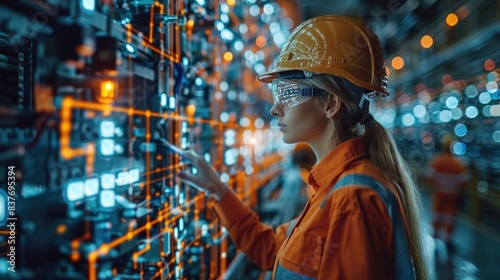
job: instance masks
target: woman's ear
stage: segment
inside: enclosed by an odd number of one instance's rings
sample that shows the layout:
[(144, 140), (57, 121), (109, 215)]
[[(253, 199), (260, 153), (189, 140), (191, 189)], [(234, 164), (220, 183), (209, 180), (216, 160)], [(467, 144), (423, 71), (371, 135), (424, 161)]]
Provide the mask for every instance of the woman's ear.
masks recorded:
[(324, 110), (325, 113), (327, 118), (331, 118), (337, 114), (341, 109), (342, 102), (340, 100), (338, 96), (333, 94), (329, 94), (328, 96), (327, 105)]

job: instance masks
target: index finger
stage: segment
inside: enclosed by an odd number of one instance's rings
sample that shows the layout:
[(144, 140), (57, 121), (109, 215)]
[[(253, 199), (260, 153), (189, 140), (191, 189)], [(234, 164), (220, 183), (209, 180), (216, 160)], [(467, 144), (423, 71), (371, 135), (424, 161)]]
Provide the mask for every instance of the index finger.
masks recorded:
[(169, 142), (166, 140), (162, 138), (160, 138), (160, 141), (166, 146), (176, 153), (182, 156), (185, 156), (185, 151)]
[(184, 154), (185, 158), (191, 162), (192, 163), (198, 162), (199, 156), (194, 152), (190, 150), (188, 150), (184, 152)]

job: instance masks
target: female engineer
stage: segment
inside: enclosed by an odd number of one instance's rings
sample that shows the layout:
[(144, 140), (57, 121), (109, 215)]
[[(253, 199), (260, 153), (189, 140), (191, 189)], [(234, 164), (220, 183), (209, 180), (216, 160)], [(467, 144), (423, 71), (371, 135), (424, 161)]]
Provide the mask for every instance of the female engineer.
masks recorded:
[(316, 154), (317, 162), (311, 171), (308, 181), (315, 191), (299, 217), (274, 229), (259, 222), (258, 216), (245, 206), (229, 188), (221, 182), (217, 172), (200, 156), (188, 150), (185, 155), (197, 169), (196, 175), (188, 171), (179, 174), (178, 178), (213, 196), (217, 202), (214, 208), (220, 220), (239, 249), (264, 269), (273, 269), (273, 279), (428, 279), (422, 246), (418, 192), (406, 165), (388, 131), (371, 116), (368, 97), (388, 97), (384, 59), (378, 38), (368, 27), (352, 19), (338, 16), (322, 16), (305, 21), (294, 30), (280, 52), (275, 69), (258, 75), (257, 80), (272, 84), (274, 105), (269, 113), (276, 118), (285, 143), (307, 143)]

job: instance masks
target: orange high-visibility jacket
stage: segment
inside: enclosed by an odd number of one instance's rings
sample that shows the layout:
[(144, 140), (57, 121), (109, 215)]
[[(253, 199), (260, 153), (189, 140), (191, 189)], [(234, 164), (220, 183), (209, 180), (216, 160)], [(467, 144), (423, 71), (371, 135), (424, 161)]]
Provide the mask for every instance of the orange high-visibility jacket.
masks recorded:
[(435, 157), (429, 165), (429, 171), (426, 177), (429, 179), (429, 183), (434, 189), (434, 191), (442, 193), (461, 193), (464, 189), (467, 183), (466, 177), (465, 176), (467, 169), (463, 166), (459, 160), (454, 157), (451, 153), (442, 153)]
[(408, 239), (408, 233), (406, 221), (399, 196), (390, 181), (385, 178), (381, 169), (369, 161), (363, 137), (359, 137), (342, 143), (312, 169), (309, 182), (316, 192), (310, 199), (300, 217), (274, 229), (259, 222), (258, 216), (242, 203), (233, 192), (228, 192), (215, 206), (215, 210), (221, 222), (227, 229), (233, 241), (247, 256), (264, 269), (273, 269), (273, 279), (415, 279), (415, 274)]

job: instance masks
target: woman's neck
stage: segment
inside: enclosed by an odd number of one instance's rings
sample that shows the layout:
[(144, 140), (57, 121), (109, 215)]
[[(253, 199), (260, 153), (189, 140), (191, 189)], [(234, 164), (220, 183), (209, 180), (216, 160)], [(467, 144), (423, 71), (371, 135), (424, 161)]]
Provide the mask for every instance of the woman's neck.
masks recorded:
[(330, 139), (325, 141), (325, 140), (313, 142), (310, 142), (309, 144), (314, 152), (316, 156), (317, 160), (317, 164), (319, 162), (338, 146), (333, 139)]

